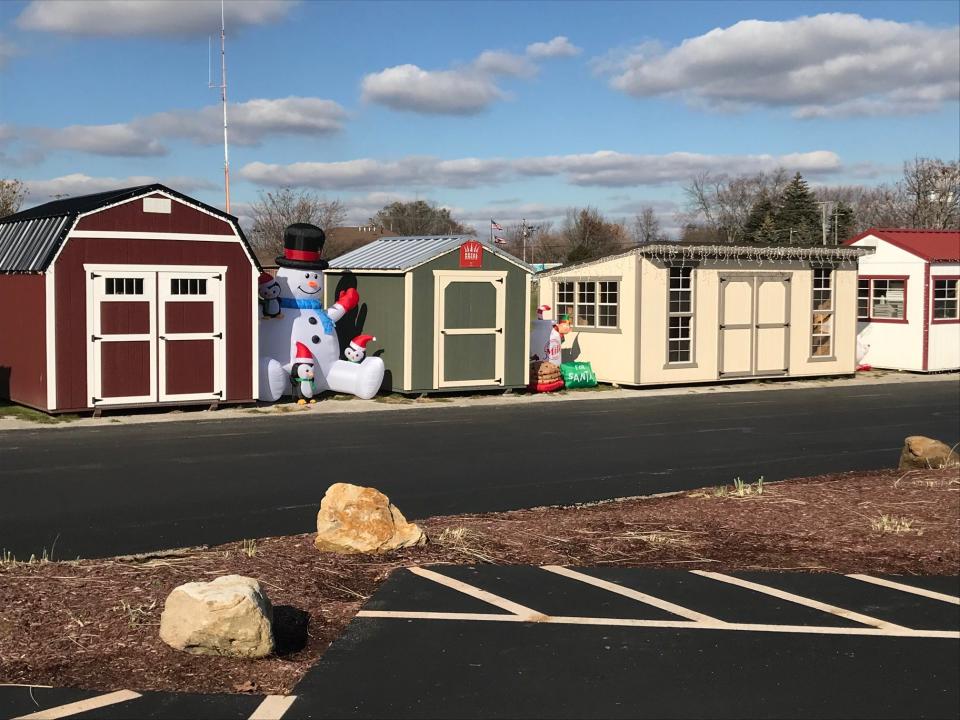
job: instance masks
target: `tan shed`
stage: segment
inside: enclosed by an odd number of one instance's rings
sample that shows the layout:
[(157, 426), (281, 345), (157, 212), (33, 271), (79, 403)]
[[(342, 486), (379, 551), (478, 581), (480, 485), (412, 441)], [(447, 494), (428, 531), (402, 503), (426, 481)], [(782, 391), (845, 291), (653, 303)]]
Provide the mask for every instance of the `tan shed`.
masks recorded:
[(574, 326), (564, 343), (564, 360), (590, 361), (599, 381), (630, 385), (714, 382), (721, 380), (762, 377), (843, 375), (853, 373), (856, 365), (857, 261), (865, 250), (842, 247), (731, 246), (665, 243), (642, 246), (624, 253), (539, 274), (539, 303), (552, 306), (555, 318), (566, 313)]

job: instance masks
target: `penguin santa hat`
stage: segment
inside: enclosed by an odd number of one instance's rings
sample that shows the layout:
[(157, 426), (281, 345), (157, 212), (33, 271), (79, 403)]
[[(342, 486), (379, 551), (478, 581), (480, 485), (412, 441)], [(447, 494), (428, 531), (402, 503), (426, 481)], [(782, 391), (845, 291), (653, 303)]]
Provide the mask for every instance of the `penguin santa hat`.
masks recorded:
[(349, 346), (355, 350), (365, 352), (368, 341), (376, 341), (376, 337), (371, 335), (361, 334), (352, 339)]
[(301, 342), (296, 342), (296, 352), (294, 362), (294, 364), (308, 364), (312, 366), (315, 364), (315, 360), (309, 348)]

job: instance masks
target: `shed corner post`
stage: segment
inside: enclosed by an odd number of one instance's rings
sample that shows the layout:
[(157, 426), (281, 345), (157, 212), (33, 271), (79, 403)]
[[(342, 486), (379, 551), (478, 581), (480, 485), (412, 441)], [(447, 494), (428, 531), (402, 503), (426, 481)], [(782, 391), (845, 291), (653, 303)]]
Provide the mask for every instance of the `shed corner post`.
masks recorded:
[(46, 398), (47, 411), (57, 410), (57, 393), (56, 360), (57, 356), (56, 337), (56, 308), (55, 299), (56, 295), (55, 284), (54, 266), (52, 263), (44, 273), (45, 293), (45, 366)]

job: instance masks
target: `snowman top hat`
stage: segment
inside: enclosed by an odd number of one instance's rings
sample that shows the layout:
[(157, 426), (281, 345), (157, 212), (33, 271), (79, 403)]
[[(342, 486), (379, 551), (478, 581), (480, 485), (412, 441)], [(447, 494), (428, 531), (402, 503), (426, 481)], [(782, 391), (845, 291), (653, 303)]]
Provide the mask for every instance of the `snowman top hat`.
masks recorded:
[(306, 364), (313, 365), (315, 362), (314, 358), (308, 347), (300, 342), (296, 342), (296, 351), (294, 363), (297, 364)]
[(284, 231), (284, 254), (276, 258), (277, 265), (281, 267), (310, 270), (325, 270), (328, 266), (327, 261), (320, 258), (325, 240), (325, 234), (322, 229), (314, 225), (306, 223), (296, 223), (288, 226)]
[(367, 343), (372, 340), (375, 341), (376, 337), (370, 335), (362, 334), (353, 338), (350, 343), (350, 346), (358, 350), (366, 350)]

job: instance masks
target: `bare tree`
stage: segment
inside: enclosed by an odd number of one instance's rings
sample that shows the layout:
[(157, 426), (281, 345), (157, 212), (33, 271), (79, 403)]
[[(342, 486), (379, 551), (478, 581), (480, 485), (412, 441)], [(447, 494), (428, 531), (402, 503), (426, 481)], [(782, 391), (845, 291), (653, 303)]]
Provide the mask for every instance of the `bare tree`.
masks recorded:
[(255, 248), (271, 252), (281, 252), (283, 245), (283, 231), (289, 225), (295, 223), (310, 223), (318, 226), (327, 231), (344, 223), (347, 213), (346, 206), (339, 200), (329, 200), (310, 192), (288, 188), (283, 188), (275, 192), (260, 192), (259, 199), (250, 205), (254, 223), (251, 234), (251, 241)]
[(684, 190), (687, 200), (686, 212), (678, 214), (678, 219), (685, 229), (685, 235), (689, 235), (695, 227), (709, 232), (696, 234), (716, 237), (727, 243), (736, 243), (744, 241), (744, 228), (756, 201), (765, 192), (771, 196), (778, 196), (790, 180), (785, 168), (778, 168), (769, 173), (759, 173), (749, 176), (728, 177), (724, 175), (715, 176), (705, 171), (692, 178)]
[(461, 223), (452, 217), (450, 210), (422, 200), (407, 202), (394, 202), (380, 210), (371, 219), (371, 223), (385, 228), (402, 235), (447, 235), (474, 234), (474, 229)]
[(666, 239), (666, 237), (662, 230), (658, 217), (652, 207), (647, 206), (642, 208), (640, 213), (634, 217), (632, 229), (632, 234), (634, 242), (638, 244), (660, 242)]
[(29, 191), (20, 179), (0, 179), (0, 217), (4, 217), (18, 212)]
[(595, 207), (569, 208), (560, 233), (566, 250), (565, 262), (572, 263), (594, 259), (629, 247), (631, 243), (626, 227), (622, 224), (608, 221)]
[(939, 229), (954, 228), (960, 226), (960, 165), (957, 161), (947, 162), (937, 159), (919, 158), (904, 163), (903, 192), (909, 204), (908, 210), (911, 227), (927, 229)]

